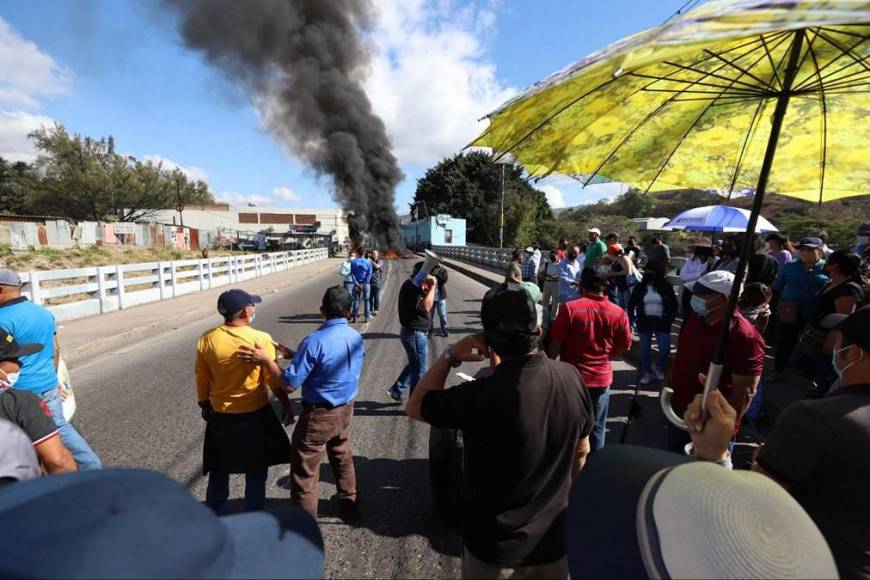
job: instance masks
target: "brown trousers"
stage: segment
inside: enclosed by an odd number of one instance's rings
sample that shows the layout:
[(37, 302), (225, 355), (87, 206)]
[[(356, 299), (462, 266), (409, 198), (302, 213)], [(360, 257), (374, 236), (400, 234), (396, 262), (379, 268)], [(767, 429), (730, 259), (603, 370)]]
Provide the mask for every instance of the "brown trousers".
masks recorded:
[(291, 463), (291, 503), (300, 507), (316, 517), (318, 508), (319, 490), (320, 464), (325, 451), (335, 475), (339, 497), (353, 501), (357, 499), (356, 479), (349, 431), (353, 415), (353, 402), (331, 410), (325, 409), (305, 408), (298, 420), (292, 436)]

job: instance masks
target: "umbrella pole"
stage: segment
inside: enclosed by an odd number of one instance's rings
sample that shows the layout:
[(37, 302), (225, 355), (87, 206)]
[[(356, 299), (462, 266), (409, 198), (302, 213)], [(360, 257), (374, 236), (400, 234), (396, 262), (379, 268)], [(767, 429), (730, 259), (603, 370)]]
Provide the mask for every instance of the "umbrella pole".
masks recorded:
[[(702, 406), (702, 422), (707, 420), (706, 398), (710, 391), (717, 388), (721, 379), (734, 310), (737, 305), (749, 259), (752, 253), (752, 243), (758, 219), (761, 212), (769, 176), (774, 159), (777, 145), (783, 122), (789, 104), (791, 89), (797, 72), (798, 62), (805, 33), (803, 29), (795, 31), (790, 50), (789, 59), (783, 78), (782, 89), (779, 93), (772, 119), (769, 137), (760, 171), (744, 242), (742, 246), (734, 283), (732, 287), (725, 316), (713, 359), (709, 367), (703, 393)], [(670, 405), (671, 389), (666, 387), (663, 391), (661, 403), (666, 416), (676, 426), (687, 430), (685, 422), (674, 413)]]

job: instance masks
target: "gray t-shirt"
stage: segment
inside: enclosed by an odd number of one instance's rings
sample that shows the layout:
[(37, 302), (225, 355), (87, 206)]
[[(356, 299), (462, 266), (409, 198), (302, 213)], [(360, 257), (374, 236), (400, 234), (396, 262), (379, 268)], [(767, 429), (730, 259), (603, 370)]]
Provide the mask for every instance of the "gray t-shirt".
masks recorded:
[(508, 268), (506, 272), (505, 282), (511, 282), (513, 277), (517, 280), (522, 281), (522, 270), (520, 264), (515, 261), (512, 261)]

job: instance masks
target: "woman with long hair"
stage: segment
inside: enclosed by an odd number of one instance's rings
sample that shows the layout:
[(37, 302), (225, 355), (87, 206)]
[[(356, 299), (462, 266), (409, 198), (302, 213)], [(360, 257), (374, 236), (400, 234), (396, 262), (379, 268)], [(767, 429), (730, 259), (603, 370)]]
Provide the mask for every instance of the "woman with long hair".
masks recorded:
[[(640, 345), (640, 385), (648, 385), (655, 380), (664, 381), (671, 343), (671, 327), (678, 311), (678, 304), (673, 285), (669, 284), (665, 277), (665, 266), (659, 262), (645, 266), (642, 280), (633, 288), (628, 305), (629, 316), (636, 321)], [(652, 361), (652, 340), (655, 336), (659, 351), (655, 365)]]
[(717, 263), (713, 266), (712, 270), (721, 270), (730, 272), (736, 274), (738, 264), (741, 252), (742, 242), (739, 236), (730, 236), (724, 240), (722, 247), (722, 254)]
[(770, 256), (776, 260), (781, 267), (795, 258), (796, 252), (794, 247), (786, 236), (775, 232), (768, 235), (765, 240), (767, 244)]
[(860, 271), (860, 257), (843, 249), (832, 253), (826, 261), (825, 270), (830, 279), (821, 289), (815, 297), (810, 318), (801, 336), (797, 349), (807, 360), (807, 375), (814, 383), (814, 389), (809, 393), (813, 396), (823, 396), (836, 378), (831, 362), (833, 350), (834, 338), (830, 332), (822, 328), (821, 321), (830, 314), (850, 314), (862, 305), (864, 298), (863, 280)]

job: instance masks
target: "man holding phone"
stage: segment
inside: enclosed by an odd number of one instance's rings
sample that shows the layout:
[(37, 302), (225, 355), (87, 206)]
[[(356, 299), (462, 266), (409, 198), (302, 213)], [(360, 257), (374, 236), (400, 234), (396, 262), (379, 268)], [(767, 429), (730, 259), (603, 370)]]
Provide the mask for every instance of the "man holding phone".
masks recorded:
[(424, 263), (419, 262), (414, 265), (413, 272), (400, 288), (398, 300), (398, 313), (401, 326), (400, 335), (401, 343), (407, 355), (408, 362), (392, 386), (387, 390), (387, 394), (392, 400), (400, 402), (406, 392), (413, 392), (416, 385), (428, 369), (428, 331), (430, 323), (430, 312), (435, 302), (437, 279), (429, 273), (418, 286), (415, 280)]
[[(541, 332), (534, 303), (524, 289), (509, 289), (504, 283), (486, 293), (481, 310), (484, 333), (467, 337), (446, 349), (418, 385), (406, 405), (407, 416), (439, 428), (462, 429), (466, 461), (462, 530), (463, 544), (462, 575), (466, 578), (522, 576), (527, 577), (568, 577), (563, 524), (571, 479), (582, 469), (589, 450), (589, 436), (593, 427), (592, 402), (577, 370), (571, 365), (550, 359), (537, 349)], [(468, 361), (481, 361), (489, 357), (493, 375), (443, 389), (452, 368)]]

